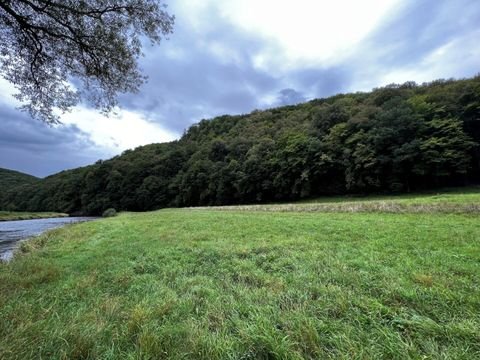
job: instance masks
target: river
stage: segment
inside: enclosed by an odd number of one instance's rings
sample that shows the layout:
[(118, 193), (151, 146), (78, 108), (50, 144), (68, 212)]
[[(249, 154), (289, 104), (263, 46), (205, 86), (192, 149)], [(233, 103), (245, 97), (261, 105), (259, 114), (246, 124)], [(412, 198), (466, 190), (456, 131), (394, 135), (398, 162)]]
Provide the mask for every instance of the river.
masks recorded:
[(48, 230), (56, 228), (69, 224), (88, 221), (97, 219), (93, 217), (65, 217), (61, 218), (53, 218), (29, 220), (7, 221), (0, 221), (0, 260), (8, 260), (12, 257), (14, 249), (17, 247), (20, 241), (35, 236), (37, 236)]

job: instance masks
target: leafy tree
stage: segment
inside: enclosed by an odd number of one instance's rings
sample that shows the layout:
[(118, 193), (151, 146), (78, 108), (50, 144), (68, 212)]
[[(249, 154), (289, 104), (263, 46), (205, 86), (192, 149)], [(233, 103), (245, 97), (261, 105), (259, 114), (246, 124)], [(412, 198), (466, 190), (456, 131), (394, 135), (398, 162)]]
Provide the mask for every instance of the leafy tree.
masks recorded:
[(480, 181), (479, 123), (480, 76), (472, 79), (456, 81), (438, 81), (418, 86), (412, 83), (393, 85), (367, 93), (340, 95), (293, 106), (288, 106), (237, 116), (221, 116), (211, 120), (204, 120), (193, 126), (177, 141), (161, 144), (153, 144), (126, 151), (121, 155), (86, 167), (63, 172), (46, 178), (0, 190), (0, 209), (99, 214), (111, 206), (119, 210), (149, 210), (169, 206), (212, 205), (290, 200), (327, 194), (411, 191)]
[(158, 43), (162, 37), (171, 33), (174, 20), (166, 11), (164, 5), (157, 0), (0, 0), (0, 74), (17, 88), (19, 92), (15, 96), (25, 104), (21, 107), (32, 115), (48, 123), (56, 123), (60, 119), (54, 112), (54, 107), (66, 112), (83, 97), (96, 107), (105, 111), (111, 110), (117, 103), (116, 97), (118, 93), (136, 92), (145, 79), (138, 68), (137, 61), (141, 54), (142, 38), (145, 37), (153, 43)]
[(273, 179), (274, 175), (273, 166), (273, 161), (275, 146), (274, 140), (267, 138), (262, 138), (256, 144), (251, 147), (246, 156), (246, 159), (243, 165), (243, 175), (239, 182), (240, 190), (243, 195), (243, 202), (264, 202), (273, 199), (274, 195)]
[(319, 135), (322, 136), (326, 134), (331, 127), (339, 123), (345, 122), (350, 118), (349, 109), (349, 101), (345, 99), (341, 99), (333, 104), (326, 104), (314, 112), (313, 117), (313, 125), (317, 130)]
[(312, 192), (312, 186), (315, 182), (317, 173), (318, 158), (320, 154), (320, 148), (321, 144), (318, 138), (309, 137), (304, 134), (287, 134), (280, 138), (277, 147), (274, 158), (275, 172), (275, 176), (273, 180), (273, 185), (276, 190), (276, 198), (301, 198), (309, 196)]
[(466, 175), (469, 168), (470, 161), (469, 150), (475, 145), (463, 131), (461, 122), (457, 119), (446, 118), (442, 119), (435, 118), (429, 122), (424, 138), (420, 145), (423, 160), (427, 171), (437, 184), (439, 179), (456, 174)]

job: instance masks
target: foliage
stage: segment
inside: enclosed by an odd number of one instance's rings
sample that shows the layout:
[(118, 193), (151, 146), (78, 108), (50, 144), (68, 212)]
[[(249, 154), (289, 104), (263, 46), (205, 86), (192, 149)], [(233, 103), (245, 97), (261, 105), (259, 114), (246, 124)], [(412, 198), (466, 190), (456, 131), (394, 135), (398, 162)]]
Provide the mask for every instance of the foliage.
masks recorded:
[(440, 80), (421, 85), (409, 83), (376, 89), (369, 93), (342, 94), (297, 105), (252, 112), (246, 115), (224, 116), (202, 121), (190, 127), (178, 141), (143, 146), (90, 166), (60, 173), (49, 177), (36, 184), (9, 190), (0, 201), (0, 207), (7, 210), (52, 211), (98, 215), (110, 206), (120, 211), (152, 210), (164, 207), (258, 203), (294, 200), (327, 195), (354, 193), (408, 192), (450, 186), (462, 186), (480, 182), (480, 77), (463, 80)]
[(116, 94), (137, 91), (140, 85), (145, 79), (140, 72), (137, 61), (141, 53), (142, 42), (145, 37), (153, 43), (158, 43), (163, 35), (171, 34), (174, 19), (165, 10), (164, 6), (157, 0), (5, 0), (0, 3), (0, 74), (14, 85), (20, 92), (15, 96), (24, 103), (23, 108), (32, 115), (48, 123), (58, 123), (58, 116), (53, 112), (55, 107), (65, 112), (78, 102), (80, 97), (84, 97), (98, 108), (109, 112), (116, 104)]
[(102, 217), (104, 217), (104, 218), (117, 216), (117, 211), (113, 208), (109, 208), (102, 213)]
[[(478, 281), (480, 262), (478, 217), (467, 214), (346, 214), (249, 212), (172, 209), (149, 213), (130, 213), (55, 230), (28, 242), (11, 262), (0, 267), (0, 359), (64, 358), (73, 359), (300, 359), (477, 359), (480, 352), (480, 299)], [(420, 197), (400, 196), (400, 200), (419, 203), (448, 202), (463, 205), (478, 200), (478, 192), (471, 194), (445, 194)], [(371, 198), (356, 201), (367, 206)]]
[(40, 179), (31, 175), (23, 173), (16, 171), (5, 169), (0, 168), (0, 188), (2, 192), (7, 191), (12, 188), (14, 188), (23, 185), (36, 183)]

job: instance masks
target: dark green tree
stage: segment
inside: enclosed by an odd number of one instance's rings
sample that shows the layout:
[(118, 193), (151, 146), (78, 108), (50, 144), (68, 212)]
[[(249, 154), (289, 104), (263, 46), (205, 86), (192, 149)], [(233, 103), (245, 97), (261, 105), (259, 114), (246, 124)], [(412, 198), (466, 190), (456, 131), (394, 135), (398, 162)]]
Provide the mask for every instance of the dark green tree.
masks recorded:
[(288, 106), (236, 116), (221, 116), (211, 120), (203, 120), (186, 131), (182, 138), (171, 143), (153, 144), (126, 151), (121, 155), (83, 168), (67, 171), (42, 179), (0, 191), (0, 209), (40, 211), (44, 210), (98, 214), (111, 207), (121, 210), (141, 211), (171, 206), (213, 205), (293, 200), (327, 194), (395, 192), (430, 189), (446, 185), (462, 185), (468, 182), (480, 182), (480, 162), (478, 130), (480, 95), (480, 76), (472, 79), (456, 81), (437, 81), (419, 86), (412, 84), (396, 85), (366, 93), (340, 95), (293, 106)]

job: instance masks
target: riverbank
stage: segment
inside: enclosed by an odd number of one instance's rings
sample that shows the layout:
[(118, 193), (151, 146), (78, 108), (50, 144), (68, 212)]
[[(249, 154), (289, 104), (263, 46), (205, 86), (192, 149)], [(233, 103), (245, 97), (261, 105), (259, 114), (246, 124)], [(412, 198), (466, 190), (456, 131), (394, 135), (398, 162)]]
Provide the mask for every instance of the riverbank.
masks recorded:
[(13, 253), (20, 247), (31, 239), (49, 230), (75, 223), (95, 220), (95, 217), (53, 217), (55, 218), (27, 219), (19, 221), (15, 220), (11, 221), (0, 221), (0, 260), (4, 261), (8, 261), (13, 257)]
[[(191, 209), (169, 209), (146, 213), (124, 213), (116, 217), (56, 229), (21, 245), (22, 254), (0, 268), (0, 358), (141, 358), (204, 359), (267, 358), (290, 359), (317, 358), (453, 358), (476, 358), (480, 351), (480, 294), (478, 290), (480, 263), (478, 214), (469, 212), (452, 214), (423, 212), (419, 213), (354, 212), (350, 213), (298, 212), (293, 208), (288, 211), (270, 211)], [(473, 199), (459, 197), (454, 200), (468, 205)]]
[(5, 221), (26, 220), (39, 219), (54, 218), (58, 218), (69, 217), (69, 215), (65, 213), (47, 212), (18, 212), (0, 211), (0, 221)]

